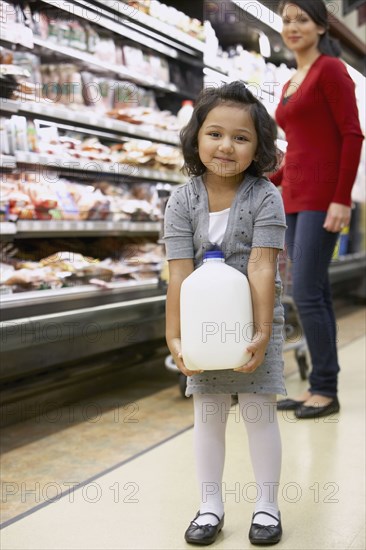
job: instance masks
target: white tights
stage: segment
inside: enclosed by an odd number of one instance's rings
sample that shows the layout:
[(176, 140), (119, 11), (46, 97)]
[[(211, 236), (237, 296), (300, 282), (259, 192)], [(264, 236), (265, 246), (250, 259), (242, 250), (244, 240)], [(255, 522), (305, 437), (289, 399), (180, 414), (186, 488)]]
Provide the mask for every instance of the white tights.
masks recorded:
[[(252, 465), (255, 477), (257, 494), (249, 496), (256, 500), (255, 511), (266, 511), (278, 517), (278, 506), (277, 499), (281, 465), (281, 442), (276, 410), (276, 396), (271, 394), (255, 394), (243, 393), (238, 395), (239, 408), (240, 412), (231, 407), (231, 395), (225, 394), (194, 394), (194, 440), (197, 475), (201, 497), (200, 513), (212, 512), (221, 518), (224, 512), (225, 490), (222, 485), (225, 456), (225, 434), (228, 414), (234, 414), (236, 418), (243, 418), (246, 428)], [(273, 519), (261, 514), (256, 517), (255, 522), (265, 525), (273, 524)], [(205, 516), (196, 520), (199, 524), (218, 523), (214, 516)], [(240, 498), (243, 498), (243, 472), (238, 472), (239, 490)]]

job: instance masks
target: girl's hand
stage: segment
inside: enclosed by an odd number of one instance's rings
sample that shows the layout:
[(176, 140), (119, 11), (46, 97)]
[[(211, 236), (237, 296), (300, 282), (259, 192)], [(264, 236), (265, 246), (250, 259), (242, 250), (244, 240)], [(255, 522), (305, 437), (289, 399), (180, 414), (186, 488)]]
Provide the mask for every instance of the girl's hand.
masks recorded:
[(337, 203), (331, 203), (329, 206), (323, 228), (330, 232), (338, 232), (342, 230), (346, 226), (349, 224), (351, 217), (351, 208), (347, 206)]
[(263, 335), (259, 333), (256, 333), (253, 338), (251, 343), (247, 347), (247, 351), (252, 354), (252, 358), (244, 365), (240, 367), (232, 370), (239, 372), (248, 373), (254, 372), (263, 362), (265, 355), (266, 350), (269, 342), (268, 337)]
[(180, 338), (174, 338), (167, 344), (170, 350), (175, 364), (180, 371), (186, 376), (191, 376), (205, 372), (202, 370), (192, 371), (186, 368), (183, 361), (182, 357), (181, 348), (181, 342)]

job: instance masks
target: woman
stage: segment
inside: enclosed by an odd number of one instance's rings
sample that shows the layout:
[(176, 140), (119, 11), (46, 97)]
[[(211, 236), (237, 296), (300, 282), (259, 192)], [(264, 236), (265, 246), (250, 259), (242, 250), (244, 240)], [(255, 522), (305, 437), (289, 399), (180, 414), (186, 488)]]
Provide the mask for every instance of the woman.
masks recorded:
[(298, 309), (311, 357), (312, 365), (309, 388), (296, 398), (277, 401), (278, 410), (295, 410), (296, 418), (311, 418), (335, 414), (340, 408), (337, 393), (337, 381), (339, 369), (336, 344), (336, 328), (328, 275), (328, 269), (339, 231), (351, 221), (351, 192), (357, 171), (363, 137), (359, 122), (353, 82), (344, 64), (337, 58), (340, 54), (339, 46), (329, 37), (326, 7), (322, 0), (281, 0), (279, 9), (283, 22), (282, 37), (287, 47), (294, 52), (298, 70), (283, 88), (281, 99), (276, 112), (276, 121), (285, 130), (288, 146), (283, 167), (271, 177), (273, 184), (282, 186), (287, 226), (286, 243), (293, 270), (293, 297)]

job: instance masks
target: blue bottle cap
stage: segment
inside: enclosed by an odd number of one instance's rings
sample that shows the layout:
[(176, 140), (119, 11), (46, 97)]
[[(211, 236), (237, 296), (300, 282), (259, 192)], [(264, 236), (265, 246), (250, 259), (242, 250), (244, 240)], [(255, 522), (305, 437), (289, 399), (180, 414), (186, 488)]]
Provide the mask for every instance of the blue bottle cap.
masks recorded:
[(204, 253), (203, 257), (203, 261), (207, 259), (224, 259), (225, 257), (223, 252), (219, 250), (212, 250)]

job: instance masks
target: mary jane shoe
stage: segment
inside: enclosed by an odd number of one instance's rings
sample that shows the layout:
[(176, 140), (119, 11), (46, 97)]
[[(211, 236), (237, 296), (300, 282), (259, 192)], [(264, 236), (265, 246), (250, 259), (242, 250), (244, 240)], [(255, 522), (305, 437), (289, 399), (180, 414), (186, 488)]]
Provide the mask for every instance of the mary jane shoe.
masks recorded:
[[(202, 513), (202, 514), (198, 511), (195, 517), (191, 522), (188, 528), (185, 533), (185, 541), (191, 544), (204, 545), (209, 545), (216, 541), (218, 535), (222, 529), (224, 524), (224, 514), (221, 519), (215, 514), (211, 512)], [(215, 516), (218, 520), (218, 524), (214, 525), (209, 523), (204, 525), (199, 525), (195, 520), (199, 517), (205, 516), (203, 515), (208, 515)]]
[[(281, 517), (279, 512), (278, 518), (271, 514), (265, 511), (259, 511), (254, 513), (252, 518), (252, 522), (249, 533), (249, 539), (252, 545), (272, 545), (276, 544), (280, 541), (282, 536), (282, 532)], [(254, 522), (255, 517), (259, 514), (264, 514), (271, 517), (276, 520), (277, 524), (271, 525), (262, 525)]]

